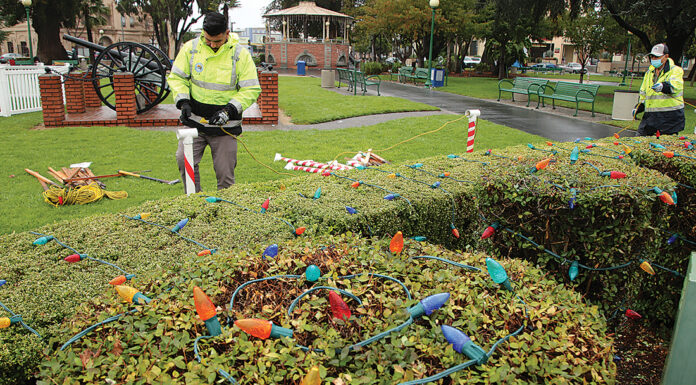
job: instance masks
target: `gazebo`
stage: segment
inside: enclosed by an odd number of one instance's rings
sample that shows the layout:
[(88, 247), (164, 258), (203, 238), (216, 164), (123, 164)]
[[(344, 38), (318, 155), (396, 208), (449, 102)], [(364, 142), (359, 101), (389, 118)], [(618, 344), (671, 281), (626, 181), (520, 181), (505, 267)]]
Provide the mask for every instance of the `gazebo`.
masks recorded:
[[(269, 12), (262, 16), (266, 19), (266, 32), (265, 47), (266, 61), (280, 67), (282, 69), (295, 68), (298, 61), (303, 60), (308, 67), (328, 69), (347, 66), (350, 45), (348, 32), (353, 22), (353, 17), (317, 6), (314, 1), (301, 1), (297, 6)], [(270, 31), (273, 26), (282, 28), (282, 37), (280, 41), (272, 41)], [(315, 37), (310, 35), (317, 34), (321, 28), (321, 37)]]

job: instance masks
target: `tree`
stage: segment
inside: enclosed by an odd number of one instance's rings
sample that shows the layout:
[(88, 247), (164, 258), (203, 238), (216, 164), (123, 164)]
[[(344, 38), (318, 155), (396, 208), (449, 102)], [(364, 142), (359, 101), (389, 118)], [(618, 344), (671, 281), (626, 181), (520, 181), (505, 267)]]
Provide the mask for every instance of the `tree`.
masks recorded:
[[(107, 24), (107, 18), (110, 14), (110, 10), (106, 7), (104, 5), (102, 0), (80, 0), (79, 11), (78, 17), (84, 23), (84, 27), (86, 31), (87, 39), (90, 42), (94, 42), (93, 38), (92, 29), (94, 27)], [(95, 52), (89, 47), (89, 55), (90, 61), (93, 61), (95, 57)]]
[[(76, 0), (34, 0), (31, 9), (31, 23), (37, 35), (38, 39), (36, 50), (36, 55), (41, 61), (49, 63), (53, 60), (62, 59), (67, 59), (67, 53), (62, 44), (60, 32), (61, 27), (73, 27), (76, 23), (80, 1)], [(0, 0), (0, 20), (7, 25), (14, 25), (26, 19), (26, 13), (23, 5), (18, 0)]]
[(583, 83), (583, 78), (585, 71), (585, 67), (591, 57), (595, 57), (606, 47), (608, 40), (607, 33), (608, 31), (605, 26), (610, 19), (610, 15), (599, 13), (593, 8), (589, 8), (583, 15), (573, 19), (568, 17), (565, 18), (564, 36), (573, 43), (580, 63), (582, 67), (580, 74), (580, 83)]
[(639, 0), (601, 0), (602, 4), (621, 27), (630, 32), (640, 39), (646, 52), (650, 50), (653, 45), (662, 42), (666, 43), (670, 50), (670, 57), (679, 60), (693, 37), (696, 29), (696, 1), (690, 0), (663, 0), (659, 1)]

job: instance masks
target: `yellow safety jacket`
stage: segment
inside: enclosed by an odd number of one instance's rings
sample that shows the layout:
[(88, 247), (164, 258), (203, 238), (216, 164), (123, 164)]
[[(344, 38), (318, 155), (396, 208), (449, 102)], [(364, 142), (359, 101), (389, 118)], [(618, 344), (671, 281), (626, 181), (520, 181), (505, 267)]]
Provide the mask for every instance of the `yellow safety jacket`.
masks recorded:
[[(640, 88), (640, 103), (645, 103), (645, 113), (673, 111), (679, 110), (684, 108), (683, 92), (683, 69), (675, 65), (672, 59), (668, 58), (662, 71), (659, 75), (657, 81), (654, 80), (656, 67), (650, 66), (645, 75)], [(671, 93), (657, 92), (651, 88), (655, 83), (668, 82), (671, 84)]]
[(261, 92), (260, 84), (258, 80), (256, 66), (248, 50), (238, 44), (239, 39), (235, 33), (231, 33), (227, 41), (215, 53), (210, 47), (206, 45), (201, 36), (185, 43), (182, 47), (173, 64), (171, 72), (167, 80), (174, 95), (175, 102), (186, 99), (210, 106), (223, 106), (229, 103), (235, 106), (240, 114), (256, 101)]

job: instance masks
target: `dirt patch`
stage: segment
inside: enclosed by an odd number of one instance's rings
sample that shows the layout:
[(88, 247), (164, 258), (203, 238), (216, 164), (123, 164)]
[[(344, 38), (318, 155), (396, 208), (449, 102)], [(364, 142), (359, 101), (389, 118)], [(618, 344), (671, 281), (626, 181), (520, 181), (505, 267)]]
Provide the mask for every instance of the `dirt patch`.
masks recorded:
[(284, 125), (282, 126), (289, 125), (293, 125), (293, 124), (290, 117), (286, 114), (284, 112), (281, 108), (278, 111), (279, 116), (278, 117), (278, 125)]
[(662, 338), (656, 335), (654, 331), (643, 326), (640, 321), (627, 320), (624, 324), (620, 326), (615, 338), (617, 373), (617, 384), (645, 385), (660, 384), (666, 358), (669, 352), (668, 343)]

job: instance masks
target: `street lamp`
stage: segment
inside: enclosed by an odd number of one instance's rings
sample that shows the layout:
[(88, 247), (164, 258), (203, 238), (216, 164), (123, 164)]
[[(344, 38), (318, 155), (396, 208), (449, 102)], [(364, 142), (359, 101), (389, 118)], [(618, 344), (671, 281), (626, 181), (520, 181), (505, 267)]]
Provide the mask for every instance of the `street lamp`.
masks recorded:
[(631, 48), (631, 37), (632, 33), (628, 30), (628, 48), (626, 57), (625, 62), (625, 66), (622, 80), (619, 86), (627, 86), (626, 81), (627, 71), (628, 61), (630, 56)]
[(33, 63), (33, 55), (32, 40), (31, 36), (30, 17), (30, 8), (32, 4), (32, 0), (23, 0), (20, 2), (24, 5), (26, 13), (27, 21), (28, 41), (29, 45), (30, 57)]
[(430, 0), (429, 5), (432, 11), (431, 26), (430, 42), (429, 53), (429, 66), (428, 77), (424, 86), (432, 88), (431, 77), (432, 79), (432, 54), (433, 44), (434, 24), (435, 10), (439, 5), (439, 0)]
[(122, 41), (125, 41), (125, 37), (124, 30), (126, 24), (126, 20), (125, 15), (122, 15), (121, 17), (122, 35)]

